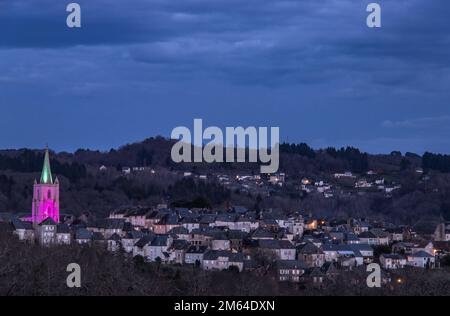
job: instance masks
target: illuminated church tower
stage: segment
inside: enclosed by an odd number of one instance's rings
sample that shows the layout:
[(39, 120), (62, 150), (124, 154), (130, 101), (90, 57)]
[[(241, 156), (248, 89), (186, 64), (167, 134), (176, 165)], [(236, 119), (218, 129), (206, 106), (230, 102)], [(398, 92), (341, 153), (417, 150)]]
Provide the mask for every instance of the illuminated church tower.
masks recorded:
[(59, 182), (57, 178), (53, 182), (50, 164), (49, 153), (48, 148), (46, 148), (44, 162), (41, 176), (39, 184), (35, 179), (33, 190), (32, 213), (32, 220), (33, 224), (38, 224), (49, 217), (53, 219), (57, 223), (59, 223)]

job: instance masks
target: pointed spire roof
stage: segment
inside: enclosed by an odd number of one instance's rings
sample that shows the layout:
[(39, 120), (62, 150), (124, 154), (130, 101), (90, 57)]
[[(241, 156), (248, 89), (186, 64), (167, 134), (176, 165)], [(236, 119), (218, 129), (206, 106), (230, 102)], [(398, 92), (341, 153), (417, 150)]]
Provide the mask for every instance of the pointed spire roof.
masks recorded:
[(40, 180), (41, 185), (42, 184), (53, 184), (53, 182), (50, 165), (49, 152), (48, 147), (47, 145), (45, 152), (44, 162)]

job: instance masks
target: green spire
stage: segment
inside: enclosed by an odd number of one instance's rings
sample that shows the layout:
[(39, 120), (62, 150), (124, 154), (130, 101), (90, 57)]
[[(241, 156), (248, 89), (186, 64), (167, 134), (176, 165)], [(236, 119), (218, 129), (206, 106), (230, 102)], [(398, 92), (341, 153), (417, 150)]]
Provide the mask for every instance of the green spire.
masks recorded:
[(53, 184), (52, 176), (51, 172), (49, 154), (48, 147), (46, 147), (44, 162), (41, 176), (40, 183), (43, 184)]

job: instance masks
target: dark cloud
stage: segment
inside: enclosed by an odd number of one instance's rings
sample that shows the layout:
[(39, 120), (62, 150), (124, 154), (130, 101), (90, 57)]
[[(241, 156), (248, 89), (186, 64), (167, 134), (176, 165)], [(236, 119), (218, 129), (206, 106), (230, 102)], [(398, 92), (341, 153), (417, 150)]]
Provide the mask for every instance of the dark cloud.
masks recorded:
[[(405, 122), (450, 115), (448, 104), (450, 77), (450, 26), (447, 15), (450, 4), (447, 0), (382, 0), (383, 16), (382, 29), (370, 29), (365, 26), (367, 0), (291, 0), (264, 1), (258, 0), (79, 0), (82, 10), (82, 29), (70, 29), (65, 26), (67, 2), (51, 0), (0, 0), (0, 107), (13, 106), (0, 124), (0, 132), (16, 131), (22, 119), (30, 123), (43, 113), (31, 107), (44, 107), (48, 113), (54, 113), (65, 132), (55, 141), (67, 148), (89, 145), (102, 147), (169, 131), (178, 123), (199, 116), (212, 119), (214, 125), (238, 123), (278, 125), (291, 140), (304, 141), (320, 139), (320, 143), (331, 145), (353, 140), (363, 146), (376, 146), (376, 139), (389, 139), (389, 146), (399, 139), (399, 146), (407, 146), (412, 138), (403, 129), (391, 127)], [(413, 125), (407, 132), (442, 147), (442, 133), (449, 137), (450, 130), (424, 131)], [(3, 144), (13, 146), (31, 143), (31, 138), (15, 136)], [(81, 130), (73, 122), (73, 118), (85, 119), (87, 127)], [(42, 138), (53, 137), (50, 128)], [(96, 124), (105, 134), (97, 132)], [(366, 139), (354, 139), (355, 134)], [(112, 131), (110, 125), (120, 126)]]

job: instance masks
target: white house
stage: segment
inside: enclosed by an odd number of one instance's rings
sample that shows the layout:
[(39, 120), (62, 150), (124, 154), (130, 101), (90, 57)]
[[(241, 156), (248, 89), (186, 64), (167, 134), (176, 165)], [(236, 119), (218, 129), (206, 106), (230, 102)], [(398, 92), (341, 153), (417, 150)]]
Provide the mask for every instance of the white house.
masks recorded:
[(280, 260), (296, 260), (296, 250), (290, 241), (286, 240), (271, 240), (262, 239), (258, 240), (259, 249), (260, 248), (266, 251), (271, 252)]
[(414, 267), (423, 268), (434, 268), (435, 266), (435, 257), (427, 252), (425, 251), (420, 251), (415, 253), (407, 256), (407, 265)]
[(406, 261), (407, 261), (405, 257), (401, 255), (397, 254), (381, 254), (379, 258), (381, 266), (385, 269), (401, 269), (405, 267), (407, 263)]
[(185, 263), (188, 264), (196, 264), (197, 262), (201, 265), (204, 255), (207, 250), (207, 246), (190, 246), (186, 252), (185, 255)]
[(45, 246), (49, 246), (56, 243), (56, 231), (57, 225), (55, 221), (51, 218), (49, 217), (36, 226), (36, 238), (39, 244)]
[(241, 272), (243, 269), (244, 264), (243, 257), (242, 253), (233, 253), (229, 251), (224, 251), (208, 250), (204, 255), (202, 265), (203, 270), (223, 270), (228, 269), (233, 266), (237, 268)]
[(173, 240), (169, 235), (156, 235), (153, 239), (144, 246), (144, 258), (150, 262), (157, 261), (158, 257), (163, 263), (169, 260), (169, 255), (168, 250)]
[(61, 245), (69, 245), (71, 242), (71, 237), (70, 228), (65, 224), (58, 224), (56, 230), (56, 237), (55, 235), (56, 241), (55, 239), (56, 244)]
[(31, 222), (27, 222), (16, 219), (12, 220), (12, 222), (14, 230), (13, 234), (17, 236), (19, 240), (33, 243), (35, 240), (35, 233)]
[(145, 235), (140, 231), (131, 231), (127, 233), (121, 240), (123, 250), (127, 253), (129, 253), (133, 252), (133, 251), (135, 244)]

